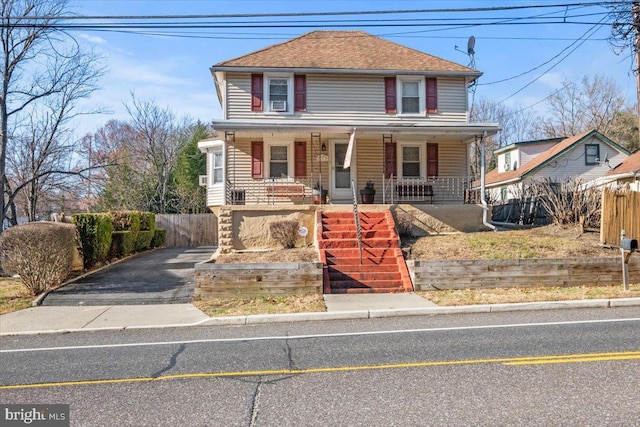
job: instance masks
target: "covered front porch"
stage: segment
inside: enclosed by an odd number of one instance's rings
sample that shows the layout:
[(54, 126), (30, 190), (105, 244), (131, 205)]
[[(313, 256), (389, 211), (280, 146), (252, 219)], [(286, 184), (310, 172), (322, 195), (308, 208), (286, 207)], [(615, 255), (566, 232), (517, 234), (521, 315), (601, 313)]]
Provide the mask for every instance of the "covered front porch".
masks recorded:
[(360, 191), (372, 186), (375, 194), (363, 202), (379, 204), (413, 203), (418, 204), (464, 204), (472, 183), (469, 173), (469, 145), (488, 133), (497, 132), (497, 127), (488, 125), (444, 124), (438, 126), (406, 125), (384, 125), (355, 123), (348, 125), (257, 124), (235, 122), (217, 126), (218, 131), (224, 130), (224, 138), (201, 141), (198, 147), (208, 155), (207, 200), (209, 206), (265, 204), (269, 205), (294, 204), (340, 204), (353, 203), (354, 193), (359, 203), (363, 203)]

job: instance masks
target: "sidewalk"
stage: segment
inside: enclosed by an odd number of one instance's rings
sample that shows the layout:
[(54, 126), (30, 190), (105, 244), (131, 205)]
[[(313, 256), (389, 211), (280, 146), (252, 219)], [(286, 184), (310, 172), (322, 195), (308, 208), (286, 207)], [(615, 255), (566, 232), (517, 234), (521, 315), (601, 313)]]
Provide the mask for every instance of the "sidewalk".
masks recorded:
[(324, 295), (328, 312), (284, 314), (253, 315), (210, 318), (191, 304), (131, 305), (103, 306), (40, 306), (5, 314), (0, 316), (0, 336), (86, 331), (205, 326), (220, 325), (241, 325), (286, 322), (357, 319), (427, 315), (504, 312), (509, 311), (558, 309), (565, 308), (603, 308), (633, 306), (640, 306), (640, 298), (630, 298), (548, 302), (440, 307), (414, 294), (362, 294), (358, 295)]

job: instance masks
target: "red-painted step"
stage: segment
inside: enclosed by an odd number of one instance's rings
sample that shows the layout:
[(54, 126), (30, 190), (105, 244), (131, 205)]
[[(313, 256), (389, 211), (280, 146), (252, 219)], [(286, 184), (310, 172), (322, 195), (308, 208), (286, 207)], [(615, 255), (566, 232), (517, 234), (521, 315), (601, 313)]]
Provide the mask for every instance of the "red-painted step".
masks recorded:
[(362, 232), (362, 255), (358, 247), (356, 224), (353, 212), (319, 212), (317, 218), (320, 223), (318, 228), (317, 239), (322, 261), (325, 265), (324, 271), (325, 293), (358, 293), (403, 292), (412, 290), (411, 281), (399, 245), (399, 239), (395, 230), (395, 223), (390, 210), (379, 212), (360, 212), (360, 224)]

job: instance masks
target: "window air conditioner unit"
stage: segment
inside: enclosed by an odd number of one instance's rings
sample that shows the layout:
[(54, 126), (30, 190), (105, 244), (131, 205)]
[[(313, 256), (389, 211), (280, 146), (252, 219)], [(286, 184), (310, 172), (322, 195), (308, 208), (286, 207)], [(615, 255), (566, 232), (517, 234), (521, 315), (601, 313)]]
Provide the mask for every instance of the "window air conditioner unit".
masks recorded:
[(287, 109), (287, 102), (285, 101), (271, 101), (270, 107), (271, 111), (286, 111)]
[(200, 175), (199, 178), (199, 185), (202, 186), (207, 186), (208, 182), (207, 177), (207, 175)]

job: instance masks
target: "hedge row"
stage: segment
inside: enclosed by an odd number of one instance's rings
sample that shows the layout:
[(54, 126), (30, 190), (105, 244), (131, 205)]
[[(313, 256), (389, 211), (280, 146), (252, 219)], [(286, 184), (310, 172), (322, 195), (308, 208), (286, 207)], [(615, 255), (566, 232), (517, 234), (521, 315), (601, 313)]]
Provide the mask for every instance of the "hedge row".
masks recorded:
[(121, 258), (135, 251), (142, 251), (154, 247), (164, 246), (166, 239), (166, 230), (155, 230), (155, 216), (152, 212), (129, 211), (120, 211), (116, 212), (91, 214), (73, 214), (74, 222), (78, 229), (82, 250), (85, 268), (90, 268), (99, 262), (105, 261), (109, 258)]

